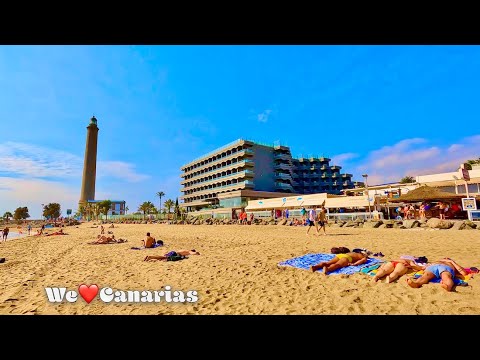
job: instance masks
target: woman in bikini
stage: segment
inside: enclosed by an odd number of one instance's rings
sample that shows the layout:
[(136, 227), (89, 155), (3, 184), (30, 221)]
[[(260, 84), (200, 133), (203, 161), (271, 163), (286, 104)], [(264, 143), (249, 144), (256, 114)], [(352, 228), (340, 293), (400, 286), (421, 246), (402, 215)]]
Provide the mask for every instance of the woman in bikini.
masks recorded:
[(421, 258), (407, 259), (401, 258), (387, 262), (381, 265), (374, 277), (373, 276), (372, 282), (375, 283), (380, 279), (386, 276), (386, 280), (385, 283), (390, 283), (394, 281), (407, 273), (409, 269), (420, 270), (424, 270), (428, 261), (427, 257), (419, 257)]
[(320, 263), (311, 267), (312, 273), (319, 269), (323, 269), (324, 274), (326, 275), (331, 272), (344, 267), (349, 266), (355, 266), (363, 264), (368, 260), (368, 254), (365, 252), (358, 253), (356, 252), (350, 252), (346, 253), (342, 253), (336, 254), (334, 258), (329, 261)]

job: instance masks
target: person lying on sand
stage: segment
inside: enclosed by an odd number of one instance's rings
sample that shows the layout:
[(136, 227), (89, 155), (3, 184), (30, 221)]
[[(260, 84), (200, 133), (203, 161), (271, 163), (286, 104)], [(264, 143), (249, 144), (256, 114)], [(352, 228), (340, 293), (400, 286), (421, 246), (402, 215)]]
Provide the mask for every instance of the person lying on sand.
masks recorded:
[(332, 247), (331, 249), (331, 253), (334, 254), (345, 254), (350, 252), (350, 250), (348, 248), (344, 247)]
[(97, 235), (97, 240), (93, 242), (89, 242), (88, 244), (103, 244), (122, 243), (127, 242), (127, 240), (125, 239), (115, 239), (115, 236), (113, 235), (110, 237), (103, 235)]
[(311, 267), (312, 273), (319, 269), (323, 269), (324, 274), (326, 275), (331, 272), (344, 267), (351, 266), (357, 266), (365, 263), (368, 259), (368, 254), (365, 252), (359, 253), (353, 252), (349, 252), (344, 254), (338, 254), (332, 259), (326, 262), (322, 262), (318, 264)]
[(200, 255), (200, 253), (193, 249), (194, 250), (186, 250), (172, 251), (168, 253), (167, 253), (163, 256), (157, 256), (153, 255), (144, 257), (144, 261), (150, 261), (154, 260), (163, 261), (169, 261), (170, 258), (182, 257), (184, 258), (189, 255)]
[(48, 234), (44, 235), (47, 236), (62, 235), (69, 235), (65, 233), (64, 234), (63, 229), (59, 229), (61, 230)]
[(381, 265), (377, 272), (373, 277), (372, 282), (375, 283), (380, 279), (386, 276), (386, 283), (390, 283), (394, 281), (407, 273), (409, 269), (418, 270), (424, 270), (428, 261), (427, 257), (418, 257), (413, 260), (401, 258), (395, 260), (389, 261)]
[(466, 270), (453, 260), (449, 258), (445, 258), (428, 265), (425, 270), (423, 275), (420, 278), (416, 279), (407, 278), (407, 283), (410, 287), (415, 288), (419, 288), (423, 285), (428, 283), (434, 279), (441, 279), (440, 285), (448, 292), (452, 291), (454, 284), (454, 280), (455, 276), (461, 275), (465, 276), (468, 274)]

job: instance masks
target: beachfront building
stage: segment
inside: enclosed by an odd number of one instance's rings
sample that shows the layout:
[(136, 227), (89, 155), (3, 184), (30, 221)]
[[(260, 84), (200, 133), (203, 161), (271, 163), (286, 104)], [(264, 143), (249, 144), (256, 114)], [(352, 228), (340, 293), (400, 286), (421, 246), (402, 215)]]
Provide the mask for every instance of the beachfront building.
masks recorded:
[(233, 142), (200, 157), (181, 167), (182, 187), (183, 196), (179, 198), (184, 201), (181, 205), (191, 211), (214, 207), (227, 208), (237, 208), (246, 206), (248, 201), (252, 200), (304, 194), (325, 193), (338, 194), (344, 189), (355, 188), (352, 179), (353, 174), (340, 174), (341, 167), (337, 165), (330, 165), (330, 159), (325, 157), (316, 157), (312, 156), (293, 158), (289, 147), (280, 145), (268, 145), (242, 139)]
[[(110, 209), (107, 215), (109, 216), (114, 215), (125, 215), (126, 201), (122, 200), (110, 200), (112, 204), (111, 205)], [(105, 200), (87, 200), (88, 205), (89, 204), (97, 204)]]

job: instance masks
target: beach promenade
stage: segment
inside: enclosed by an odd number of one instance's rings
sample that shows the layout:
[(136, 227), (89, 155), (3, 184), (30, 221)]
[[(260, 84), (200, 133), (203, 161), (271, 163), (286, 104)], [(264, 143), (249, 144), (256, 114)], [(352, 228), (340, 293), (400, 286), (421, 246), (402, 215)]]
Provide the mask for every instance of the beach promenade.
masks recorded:
[[(0, 257), (6, 258), (6, 262), (0, 265), (0, 314), (480, 314), (480, 274), (469, 281), (470, 286), (457, 288), (449, 294), (437, 284), (428, 284), (419, 289), (408, 288), (404, 277), (397, 282), (372, 284), (370, 276), (358, 273), (347, 277), (317, 273), (293, 268), (280, 268), (276, 265), (284, 260), (310, 253), (329, 253), (332, 247), (366, 248), (374, 252), (382, 252), (386, 259), (394, 259), (405, 254), (428, 257), (432, 261), (448, 256), (467, 267), (480, 265), (480, 231), (413, 229), (327, 228), (327, 236), (305, 236), (305, 227), (218, 225), (207, 226), (152, 224), (145, 225), (121, 224), (112, 229), (116, 238), (129, 239), (126, 244), (88, 245), (100, 232), (91, 222), (77, 227), (65, 227), (66, 236), (33, 236), (0, 243)], [(197, 290), (198, 303), (105, 303), (96, 298), (89, 305), (81, 298), (75, 303), (52, 304), (48, 301), (44, 287), (64, 287), (76, 291), (81, 284), (96, 284), (101, 288), (106, 286), (122, 290), (162, 290), (166, 285), (180, 291)], [(162, 255), (169, 250), (194, 249), (202, 254), (177, 262), (143, 262), (145, 255)], [(130, 250), (139, 246), (147, 231), (165, 243), (165, 247), (143, 250)]]

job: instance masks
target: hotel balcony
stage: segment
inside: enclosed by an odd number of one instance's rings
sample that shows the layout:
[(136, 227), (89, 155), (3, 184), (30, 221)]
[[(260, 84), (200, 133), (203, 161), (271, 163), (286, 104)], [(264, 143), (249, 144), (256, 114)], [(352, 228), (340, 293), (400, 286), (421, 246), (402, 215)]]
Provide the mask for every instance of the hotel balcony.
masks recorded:
[(281, 183), (277, 182), (276, 184), (275, 182), (275, 187), (283, 190), (292, 190), (290, 191), (294, 192), (294, 190), (293, 186), (289, 184)]
[(196, 192), (186, 195), (184, 195), (184, 199), (186, 199), (206, 194), (211, 194), (216, 195), (216, 194), (225, 192), (230, 191), (238, 190), (246, 188), (252, 188), (254, 187), (254, 183), (252, 181), (246, 180), (241, 182), (211, 188)]
[(353, 183), (348, 181), (344, 181), (346, 182), (343, 182), (343, 186), (348, 187), (349, 186), (353, 186)]
[(350, 178), (354, 175), (346, 173), (344, 174), (342, 174), (341, 177), (344, 178)]
[(292, 166), (288, 164), (285, 164), (282, 163), (278, 164), (274, 164), (274, 169), (279, 170), (286, 170), (290, 171), (292, 168)]
[(181, 183), (182, 184), (186, 182), (190, 181), (204, 177), (209, 174), (212, 174), (221, 172), (234, 169), (238, 167), (247, 166), (253, 166), (254, 164), (253, 160), (249, 159), (245, 159), (228, 165), (223, 167), (221, 167), (207, 171), (192, 177), (188, 179), (183, 180)]
[(249, 156), (254, 154), (254, 151), (251, 149), (243, 149), (243, 150), (232, 153), (233, 154), (226, 155), (222, 157), (211, 162), (209, 162), (203, 165), (184, 172), (182, 175), (184, 176), (207, 168), (214, 165), (220, 164), (225, 161), (233, 159), (233, 158)]
[(290, 155), (281, 153), (275, 153), (274, 155), (274, 159), (277, 160), (283, 160), (290, 161), (292, 159)]
[(332, 171), (333, 170), (339, 170), (343, 167), (340, 166), (334, 165), (330, 167)]
[(324, 172), (321, 176), (322, 179), (325, 179), (330, 178), (329, 174), (325, 173)]
[(275, 174), (275, 178), (280, 179), (291, 180), (292, 178), (293, 177), (289, 174), (277, 173)]
[(254, 173), (253, 171), (249, 170), (246, 170), (234, 173), (208, 180), (200, 182), (187, 186), (183, 187), (182, 190), (189, 190), (204, 186), (208, 184), (214, 184), (217, 182), (221, 182), (225, 181), (230, 180), (247, 177), (253, 177)]
[(333, 173), (331, 176), (332, 179), (335, 179), (340, 177), (338, 173)]

